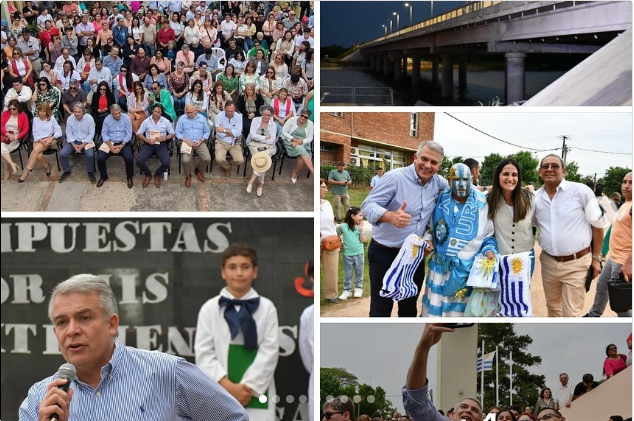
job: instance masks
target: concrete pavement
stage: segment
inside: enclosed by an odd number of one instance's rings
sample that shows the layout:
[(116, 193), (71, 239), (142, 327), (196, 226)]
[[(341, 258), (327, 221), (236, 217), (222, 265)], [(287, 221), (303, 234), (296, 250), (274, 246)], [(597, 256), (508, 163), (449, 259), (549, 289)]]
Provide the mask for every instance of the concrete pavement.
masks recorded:
[[(268, 169), (263, 195), (257, 198), (255, 187), (250, 195), (245, 191), (252, 172), (251, 165), (247, 163), (246, 177), (243, 177), (243, 166), (238, 175), (234, 166), (230, 177), (225, 177), (219, 165), (215, 161), (211, 173), (205, 173), (206, 182), (202, 183), (192, 174), (191, 188), (186, 188), (184, 184), (185, 176), (178, 173), (178, 157), (171, 156), (171, 174), (167, 181), (163, 180), (161, 188), (156, 188), (153, 181), (146, 189), (141, 186), (144, 179), (135, 164), (134, 187), (127, 189), (124, 162), (120, 157), (111, 157), (107, 162), (109, 178), (100, 189), (88, 179), (84, 155), (70, 158), (72, 174), (64, 183), (58, 183), (60, 174), (53, 154), (45, 157), (53, 169), (51, 177), (47, 179), (42, 168), (38, 163), (25, 183), (17, 182), (23, 171), (13, 175), (9, 181), (1, 183), (1, 211), (21, 212), (51, 211), (114, 212), (180, 212), (213, 211), (313, 211), (315, 194), (314, 177), (306, 178), (307, 170), (302, 170), (297, 184), (291, 183), (291, 171), (296, 161), (285, 159), (282, 174), (278, 175), (280, 162), (277, 163), (275, 181), (270, 181), (274, 168)], [(153, 172), (159, 164), (158, 159), (152, 158), (147, 161), (149, 167)], [(14, 153), (11, 158), (19, 165), (19, 157)], [(26, 153), (22, 155), (26, 166)], [(99, 179), (98, 170), (95, 175)]]

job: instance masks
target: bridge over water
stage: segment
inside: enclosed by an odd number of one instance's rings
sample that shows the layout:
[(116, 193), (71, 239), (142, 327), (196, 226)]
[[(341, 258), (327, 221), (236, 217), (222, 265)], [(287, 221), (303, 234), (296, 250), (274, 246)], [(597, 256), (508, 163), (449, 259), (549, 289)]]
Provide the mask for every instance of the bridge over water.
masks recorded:
[[(437, 82), (439, 78), (439, 63), (442, 62), (442, 97), (451, 97), (453, 83), (453, 65), (458, 62), (459, 88), (467, 87), (467, 57), (478, 54), (499, 54), (505, 56), (505, 92), (507, 104), (525, 99), (525, 58), (532, 53), (571, 54), (592, 54), (621, 34), (632, 26), (632, 2), (626, 1), (478, 1), (360, 45), (358, 52), (370, 68), (396, 80), (402, 80), (406, 75), (408, 59), (412, 61), (412, 86), (420, 86), (420, 69), (421, 57), (432, 61), (432, 81)], [(631, 57), (628, 65), (631, 70)]]

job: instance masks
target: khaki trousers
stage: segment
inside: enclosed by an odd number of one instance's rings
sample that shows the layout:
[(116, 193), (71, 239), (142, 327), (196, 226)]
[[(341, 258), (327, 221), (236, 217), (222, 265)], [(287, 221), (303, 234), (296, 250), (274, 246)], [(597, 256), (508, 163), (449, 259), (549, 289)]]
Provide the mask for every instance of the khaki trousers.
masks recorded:
[(592, 254), (589, 253), (578, 259), (565, 262), (559, 262), (543, 252), (540, 255), (541, 270), (543, 286), (549, 317), (581, 317), (583, 314), (583, 310), (586, 292), (585, 287), (585, 279), (588, 268), (592, 261)]
[(324, 293), (324, 299), (338, 299), (338, 271), (339, 255), (340, 249), (338, 248), (334, 250), (330, 251), (322, 249), (320, 257), (322, 267), (324, 274), (324, 283), (323, 287)]
[[(215, 159), (221, 167), (225, 170), (230, 170), (232, 165), (232, 164), (239, 165), (244, 164), (244, 158), (243, 156), (241, 142), (237, 142), (234, 146), (229, 145), (219, 141), (216, 141), (215, 146)], [(232, 158), (232, 163), (229, 163), (226, 158), (227, 153), (230, 153)]]

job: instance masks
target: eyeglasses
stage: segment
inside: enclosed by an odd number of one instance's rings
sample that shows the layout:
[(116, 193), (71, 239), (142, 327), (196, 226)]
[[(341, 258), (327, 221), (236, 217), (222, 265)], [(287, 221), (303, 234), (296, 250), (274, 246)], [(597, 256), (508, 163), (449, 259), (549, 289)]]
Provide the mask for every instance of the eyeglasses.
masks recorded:
[(39, 86), (42, 87), (46, 87), (47, 86), (46, 83), (39, 83)]
[(561, 419), (561, 417), (555, 414), (552, 414), (548, 413), (550, 414), (545, 414), (545, 415), (539, 418), (538, 417), (538, 421), (546, 421), (554, 417)]
[(76, 90), (78, 88), (76, 87), (71, 87), (68, 89), (72, 90)]
[(119, 70), (123, 73), (127, 73), (127, 71), (128, 70), (124, 69)]
[(11, 111), (15, 111), (18, 109), (14, 107), (9, 107), (11, 108), (7, 108)]
[(343, 413), (339, 411), (336, 411), (332, 412), (325, 412), (324, 414), (324, 418), (327, 418), (325, 419), (330, 420), (333, 415), (336, 414), (341, 414)]
[(562, 167), (558, 164), (544, 164), (539, 167), (543, 170), (548, 170), (549, 168), (555, 171), (560, 169)]
[(274, 72), (270, 71), (265, 72), (268, 74), (274, 74)]
[(106, 91), (106, 88), (100, 88), (100, 91)]
[(613, 350), (617, 350), (617, 347), (609, 347), (608, 350), (609, 351)]
[(262, 114), (262, 116), (269, 117), (270, 117), (273, 115), (270, 113), (266, 114)]
[(305, 118), (305, 119), (309, 118), (309, 116), (304, 114), (302, 114), (301, 113), (300, 118)]

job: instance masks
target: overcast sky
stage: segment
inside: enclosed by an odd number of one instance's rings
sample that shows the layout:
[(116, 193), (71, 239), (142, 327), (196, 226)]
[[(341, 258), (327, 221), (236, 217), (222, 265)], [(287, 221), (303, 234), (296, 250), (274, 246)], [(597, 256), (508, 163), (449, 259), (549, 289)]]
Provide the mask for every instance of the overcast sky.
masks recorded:
[[(601, 177), (610, 166), (632, 167), (632, 114), (628, 112), (539, 113), (518, 112), (517, 108), (510, 112), (491, 112), (489, 107), (488, 112), (436, 112), (435, 117), (435, 130), (434, 139), (442, 144), (448, 157), (462, 156), (464, 158), (472, 157), (482, 162), (485, 156), (495, 152), (503, 156), (531, 148), (541, 150), (559, 148), (554, 151), (538, 151), (536, 156), (540, 158), (554, 152), (561, 156), (562, 140), (558, 136), (565, 135), (571, 137), (567, 142), (569, 149), (567, 161), (579, 163), (581, 175), (592, 175), (597, 172), (597, 179)], [(477, 131), (479, 129), (487, 134), (522, 147), (511, 146)], [(471, 128), (450, 117), (451, 115), (475, 128)], [(624, 154), (611, 154), (592, 151), (616, 152)]]
[[(386, 390), (386, 394), (399, 411), (403, 411), (401, 391), (414, 350), (425, 324), (369, 323), (321, 323), (321, 334), (320, 367), (342, 367), (358, 377), (359, 382), (382, 387)], [(542, 374), (546, 376), (546, 385), (553, 389), (559, 386), (558, 375), (562, 372), (567, 372), (573, 385), (580, 381), (583, 374), (590, 372), (597, 378), (601, 378), (606, 345), (616, 343), (619, 353), (627, 353), (626, 338), (631, 332), (631, 324), (552, 323), (531, 323), (515, 324), (515, 332), (519, 335), (530, 335), (534, 341), (528, 348), (528, 352), (542, 357), (542, 364), (531, 369), (534, 374)], [(435, 346), (431, 352), (429, 372), (430, 386), (434, 389), (436, 376), (435, 363)], [(389, 364), (385, 361), (389, 355)]]
[[(397, 20), (394, 12), (399, 13), (399, 23), (401, 29), (410, 24), (410, 9), (401, 1), (374, 1), (370, 2), (320, 1), (320, 6), (321, 46), (340, 45), (348, 48), (355, 43), (366, 42), (385, 35), (385, 30), (381, 25), (386, 25), (389, 33), (389, 19), (392, 19), (392, 30), (397, 31)], [(432, 2), (410, 2), (412, 6), (412, 18), (414, 24), (430, 18)], [(433, 3), (434, 17), (463, 5), (467, 2), (455, 1), (437, 1)]]

